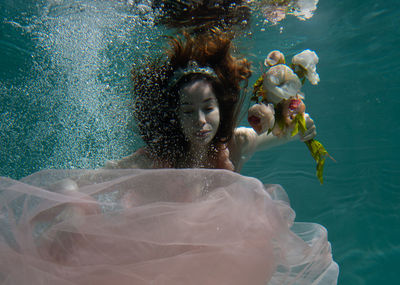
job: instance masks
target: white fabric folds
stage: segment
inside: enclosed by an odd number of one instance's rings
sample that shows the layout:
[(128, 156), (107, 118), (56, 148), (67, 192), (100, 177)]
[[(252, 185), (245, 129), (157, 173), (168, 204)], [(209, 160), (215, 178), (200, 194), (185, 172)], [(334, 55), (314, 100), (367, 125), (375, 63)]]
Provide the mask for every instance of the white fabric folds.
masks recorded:
[(134, 285), (227, 284), (231, 285), (264, 284), (337, 284), (338, 268), (332, 258), (326, 230), (321, 225), (305, 223), (293, 223), (294, 213), (289, 206), (284, 190), (279, 185), (263, 185), (259, 180), (223, 170), (185, 169), (133, 170), (51, 170), (39, 172), (18, 181), (6, 178), (0, 178), (0, 284), (25, 284)]

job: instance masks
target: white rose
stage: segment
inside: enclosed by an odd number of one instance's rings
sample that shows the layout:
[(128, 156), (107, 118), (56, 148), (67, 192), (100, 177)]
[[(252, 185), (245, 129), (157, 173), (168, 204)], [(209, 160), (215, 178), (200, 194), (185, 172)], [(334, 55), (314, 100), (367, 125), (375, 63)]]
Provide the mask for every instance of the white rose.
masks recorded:
[(317, 55), (314, 51), (307, 49), (296, 55), (292, 58), (292, 63), (294, 67), (295, 72), (297, 72), (301, 69), (305, 71), (305, 75), (310, 82), (314, 85), (317, 85), (320, 80), (318, 73), (316, 71), (316, 64), (318, 63), (319, 59)]
[(266, 92), (266, 97), (267, 101), (274, 104), (278, 103), (284, 99), (288, 99), (295, 96), (300, 93), (302, 85), (298, 77), (287, 65), (280, 64), (270, 68), (264, 76), (263, 84), (263, 88)]

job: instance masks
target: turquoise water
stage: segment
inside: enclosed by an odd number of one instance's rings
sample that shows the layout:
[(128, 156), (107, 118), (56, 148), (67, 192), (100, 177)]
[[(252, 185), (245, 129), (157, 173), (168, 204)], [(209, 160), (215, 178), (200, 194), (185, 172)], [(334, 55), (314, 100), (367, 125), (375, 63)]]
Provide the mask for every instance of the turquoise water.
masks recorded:
[[(327, 161), (325, 168), (325, 183), (321, 186), (314, 175), (314, 164), (305, 146), (300, 143), (293, 143), (258, 154), (243, 168), (243, 174), (257, 177), (266, 183), (280, 183), (287, 190), (298, 220), (316, 222), (327, 226), (335, 260), (341, 267), (339, 284), (398, 284), (395, 274), (400, 261), (400, 175), (399, 151), (400, 127), (398, 116), (400, 87), (398, 83), (400, 76), (400, 32), (399, 28), (400, 8), (397, 1), (348, 1), (320, 0), (316, 14), (306, 22), (290, 16), (275, 26), (262, 25), (260, 20), (253, 20), (252, 34), (238, 41), (238, 46), (254, 63), (255, 68), (270, 50), (279, 49), (289, 56), (307, 48), (315, 50), (320, 58), (318, 69), (321, 79), (319, 86), (304, 85), (307, 109), (317, 124), (318, 138), (338, 162)], [(19, 178), (44, 168), (65, 168), (98, 167), (107, 159), (116, 158), (129, 153), (140, 144), (130, 117), (129, 71), (133, 63), (141, 62), (146, 54), (159, 50), (160, 37), (165, 31), (151, 26), (151, 13), (142, 6), (131, 7), (124, 1), (43, 1), (1, 0), (0, 5), (0, 175)]]

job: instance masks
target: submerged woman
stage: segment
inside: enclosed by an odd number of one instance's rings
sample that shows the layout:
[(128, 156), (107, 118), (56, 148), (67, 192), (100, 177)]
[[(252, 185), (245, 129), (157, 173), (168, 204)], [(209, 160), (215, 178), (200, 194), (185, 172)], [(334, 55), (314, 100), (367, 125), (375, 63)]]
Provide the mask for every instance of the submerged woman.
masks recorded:
[(185, 40), (171, 39), (172, 49), (168, 52), (170, 62), (146, 68), (145, 72), (133, 70), (133, 79), (136, 97), (134, 114), (142, 137), (147, 145), (133, 154), (117, 162), (108, 162), (105, 168), (216, 168), (232, 170), (238, 172), (254, 152), (276, 146), (298, 138), (304, 141), (314, 138), (316, 133), (312, 119), (306, 114), (307, 132), (298, 137), (292, 137), (288, 134), (278, 137), (266, 133), (259, 135), (251, 128), (237, 126), (243, 99), (241, 82), (245, 87), (251, 74), (249, 62), (245, 59), (239, 59), (232, 56), (232, 42), (228, 34), (215, 31), (199, 35), (195, 38), (186, 35)]
[[(330, 245), (326, 237), (326, 230), (319, 225), (303, 223), (293, 226), (294, 214), (285, 200), (275, 199), (286, 196), (278, 185), (265, 187), (258, 179), (242, 176), (232, 171), (198, 168), (219, 168), (237, 171), (254, 151), (289, 141), (290, 137), (276, 138), (266, 134), (259, 136), (250, 128), (234, 128), (240, 107), (240, 81), (246, 81), (251, 74), (247, 60), (238, 60), (230, 55), (231, 40), (221, 35), (214, 34), (194, 40), (188, 37), (184, 43), (174, 39), (169, 63), (160, 69), (148, 68), (144, 74), (133, 73), (136, 92), (141, 96), (136, 100), (135, 113), (141, 134), (147, 146), (121, 161), (108, 163), (108, 168), (165, 168), (148, 170), (136, 169), (103, 169), (95, 171), (43, 171), (18, 181), (0, 179), (0, 221), (2, 225), (0, 233), (0, 284), (72, 284), (197, 285), (214, 284), (251, 285), (309, 284), (336, 285), (338, 269), (332, 259)], [(307, 139), (315, 136), (315, 127), (308, 117), (311, 131), (301, 139)]]

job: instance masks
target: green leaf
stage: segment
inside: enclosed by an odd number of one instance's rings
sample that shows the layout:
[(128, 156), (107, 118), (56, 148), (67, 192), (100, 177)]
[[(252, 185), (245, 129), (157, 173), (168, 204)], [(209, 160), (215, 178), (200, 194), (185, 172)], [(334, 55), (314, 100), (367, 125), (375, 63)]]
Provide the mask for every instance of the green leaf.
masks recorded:
[(330, 155), (329, 154), (320, 142), (314, 139), (305, 142), (310, 151), (311, 154), (314, 159), (317, 163), (316, 170), (316, 175), (318, 178), (321, 184), (323, 184), (323, 170), (325, 162), (326, 157)]
[(295, 136), (299, 131), (299, 124), (298, 120), (294, 119), (293, 122), (294, 126), (293, 124), (293, 129), (291, 133), (291, 136)]
[(250, 98), (251, 101), (256, 101), (254, 102), (258, 103), (259, 97), (255, 95)]
[(296, 117), (299, 123), (299, 128), (303, 135), (306, 131), (307, 131), (306, 122), (303, 114), (297, 114)]
[[(260, 98), (263, 98), (265, 93), (264, 89), (263, 88), (263, 81), (264, 79), (262, 75), (256, 80), (256, 81), (253, 85), (253, 94), (254, 96), (250, 99), (253, 101), (254, 101), (258, 102)], [(256, 98), (258, 99), (255, 99)]]
[(263, 76), (260, 76), (253, 85), (253, 94), (256, 94), (258, 90), (262, 87), (263, 81)]
[(316, 173), (317, 177), (322, 185), (323, 183), (323, 170), (325, 162), (325, 158), (324, 158), (318, 162), (316, 168)]
[(302, 113), (298, 113), (293, 120), (293, 132), (292, 130), (291, 136), (295, 136), (300, 130), (303, 135), (305, 133), (307, 129), (306, 126), (305, 119)]

